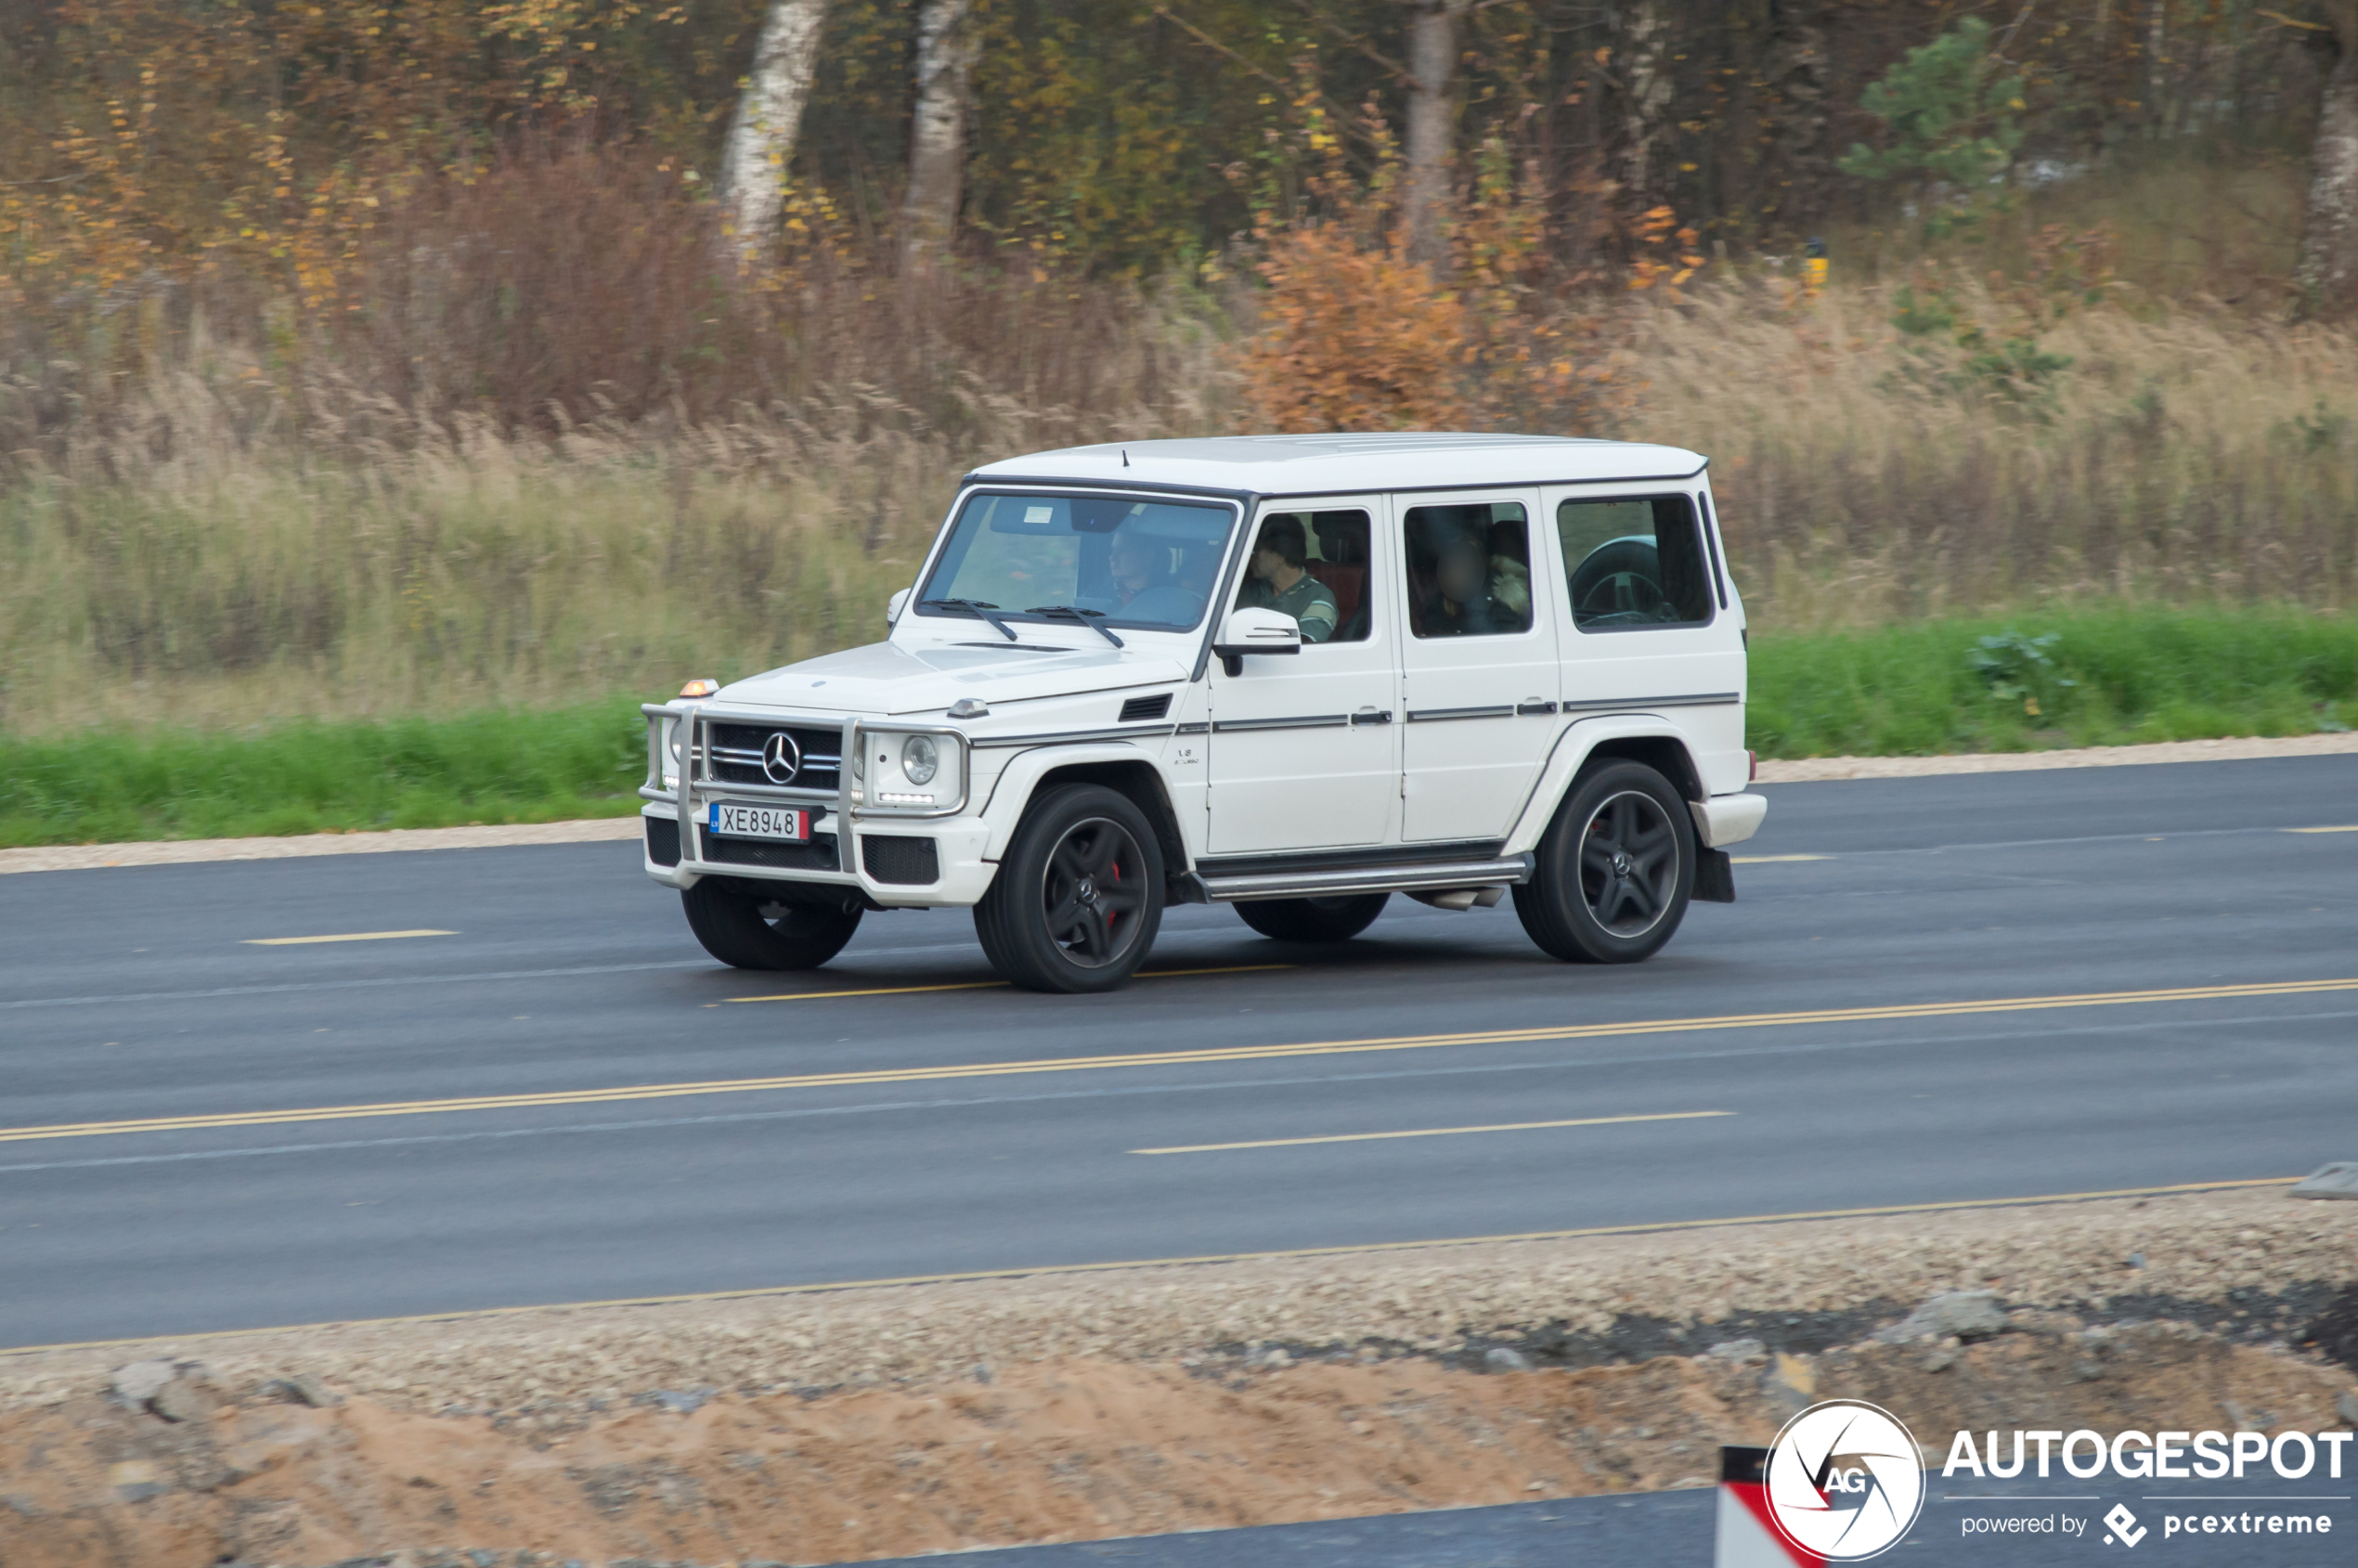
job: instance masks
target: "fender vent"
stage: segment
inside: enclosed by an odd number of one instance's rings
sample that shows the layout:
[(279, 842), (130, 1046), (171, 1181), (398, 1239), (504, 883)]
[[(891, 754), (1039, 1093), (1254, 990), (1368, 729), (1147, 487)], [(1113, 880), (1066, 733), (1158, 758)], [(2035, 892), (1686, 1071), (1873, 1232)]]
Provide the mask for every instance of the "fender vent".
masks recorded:
[(1121, 710), (1120, 722), (1138, 722), (1163, 719), (1169, 714), (1173, 693), (1164, 692), (1151, 695), (1135, 697), (1127, 700)]

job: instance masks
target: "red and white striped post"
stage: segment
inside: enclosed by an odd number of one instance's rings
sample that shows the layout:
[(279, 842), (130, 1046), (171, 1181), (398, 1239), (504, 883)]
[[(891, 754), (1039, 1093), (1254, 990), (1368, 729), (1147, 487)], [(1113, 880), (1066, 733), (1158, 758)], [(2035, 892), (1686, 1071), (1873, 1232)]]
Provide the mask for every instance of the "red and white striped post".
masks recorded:
[(1775, 1525), (1770, 1514), (1766, 1491), (1767, 1447), (1722, 1446), (1717, 1504), (1714, 1568), (1824, 1568), (1825, 1560), (1791, 1544)]

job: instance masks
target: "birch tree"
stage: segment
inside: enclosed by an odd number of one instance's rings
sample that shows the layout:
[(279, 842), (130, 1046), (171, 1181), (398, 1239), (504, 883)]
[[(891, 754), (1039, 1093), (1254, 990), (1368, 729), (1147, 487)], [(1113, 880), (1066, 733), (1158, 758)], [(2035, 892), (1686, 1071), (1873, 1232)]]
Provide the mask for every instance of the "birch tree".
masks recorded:
[(1448, 263), (1448, 222), (1452, 194), (1453, 100), (1458, 61), (1457, 28), (1471, 0), (1417, 0), (1410, 19), (1404, 202), (1408, 234), (1407, 255), (1411, 262), (1440, 268)]
[(729, 233), (740, 258), (750, 263), (769, 254), (777, 241), (787, 169), (814, 71), (825, 0), (772, 0), (723, 149), (719, 197), (729, 217)]
[(2311, 182), (2297, 279), (2306, 309), (2318, 316), (2358, 313), (2358, 0), (2330, 0), (2326, 9), (2339, 59), (2325, 87), (2313, 149)]
[(971, 24), (972, 0), (925, 0), (920, 11), (914, 70), (914, 105), (912, 123), (909, 181), (904, 202), (904, 223), (908, 258), (913, 261), (947, 243), (953, 235), (962, 192), (972, 72), (978, 55), (978, 36)]

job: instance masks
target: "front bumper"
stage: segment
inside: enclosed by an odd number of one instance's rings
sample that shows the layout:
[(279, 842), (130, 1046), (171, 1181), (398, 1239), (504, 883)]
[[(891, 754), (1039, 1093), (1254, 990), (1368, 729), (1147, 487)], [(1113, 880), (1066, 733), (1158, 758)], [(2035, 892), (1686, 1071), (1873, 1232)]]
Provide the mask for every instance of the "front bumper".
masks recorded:
[[(982, 819), (965, 810), (932, 817), (881, 810), (862, 813), (846, 769), (836, 791), (773, 788), (705, 778), (701, 705), (649, 705), (641, 710), (649, 720), (648, 777), (642, 788), (642, 865), (651, 879), (684, 890), (707, 875), (841, 888), (882, 907), (969, 906), (980, 901), (997, 867), (982, 857), (991, 833)], [(810, 842), (804, 845), (719, 836), (708, 831), (710, 803), (719, 799), (797, 807), (812, 816)], [(775, 714), (742, 714), (724, 710), (714, 717), (733, 722), (790, 719), (805, 726), (837, 723)], [(674, 725), (692, 740), (682, 759), (669, 758), (667, 738)], [(856, 723), (843, 722), (845, 758), (855, 750)]]

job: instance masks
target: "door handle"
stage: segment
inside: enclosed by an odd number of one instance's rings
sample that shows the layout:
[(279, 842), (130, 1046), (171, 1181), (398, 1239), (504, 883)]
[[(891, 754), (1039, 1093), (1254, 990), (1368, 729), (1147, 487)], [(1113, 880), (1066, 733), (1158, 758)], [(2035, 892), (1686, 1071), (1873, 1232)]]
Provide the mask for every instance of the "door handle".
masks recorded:
[(1554, 714), (1559, 710), (1557, 702), (1535, 698), (1526, 698), (1517, 706), (1515, 711), (1520, 716)]
[(1352, 722), (1354, 726), (1364, 724), (1390, 724), (1394, 717), (1390, 710), (1380, 710), (1369, 707), (1361, 709), (1354, 715)]

